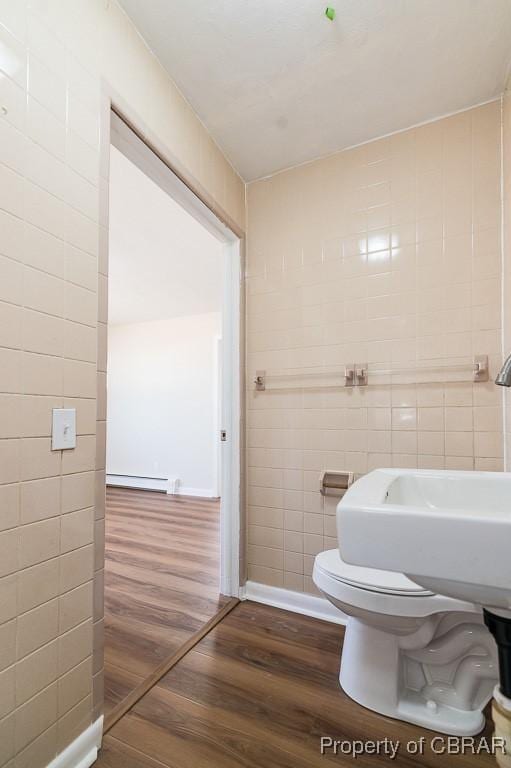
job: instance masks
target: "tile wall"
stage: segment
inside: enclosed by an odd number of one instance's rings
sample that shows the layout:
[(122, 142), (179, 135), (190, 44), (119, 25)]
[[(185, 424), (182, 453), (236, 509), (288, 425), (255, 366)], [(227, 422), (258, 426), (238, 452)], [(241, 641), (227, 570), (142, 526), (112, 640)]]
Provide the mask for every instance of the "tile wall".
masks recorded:
[[(108, 104), (101, 96), (102, 84), (119, 96), (177, 161), (193, 184), (204, 189), (242, 229), (244, 216), (244, 186), (116, 3), (101, 0), (0, 0), (0, 767), (39, 768), (46, 765), (100, 713), (102, 705), (102, 582), (103, 554), (105, 407), (104, 396), (96, 402), (97, 387), (102, 394), (106, 356), (106, 206), (108, 165), (100, 161), (100, 140), (108, 126)], [(51, 408), (65, 405), (77, 408), (78, 440), (75, 451), (53, 453), (50, 449)]]
[(366, 361), (374, 367), (464, 364), (475, 354), (488, 354), (492, 375), (501, 361), (501, 249), (500, 245), (501, 105), (495, 102), (307, 164), (250, 184), (247, 193), (248, 237), (247, 390), (248, 518), (248, 579), (258, 582), (299, 591), (315, 591), (310, 574), (316, 553), (336, 546), (335, 499), (324, 499), (319, 492), (319, 473), (324, 469), (364, 472), (381, 466), (497, 470), (503, 469), (502, 391), (491, 383), (376, 385), (353, 389), (290, 388), (284, 391), (255, 392), (251, 383), (256, 370), (280, 372)]
[[(502, 118), (503, 182), (502, 186), (503, 194), (503, 327), (503, 352), (506, 357), (511, 351), (511, 77), (502, 98)], [(511, 446), (511, 388), (503, 391), (505, 414), (505, 468), (508, 472), (510, 468)]]

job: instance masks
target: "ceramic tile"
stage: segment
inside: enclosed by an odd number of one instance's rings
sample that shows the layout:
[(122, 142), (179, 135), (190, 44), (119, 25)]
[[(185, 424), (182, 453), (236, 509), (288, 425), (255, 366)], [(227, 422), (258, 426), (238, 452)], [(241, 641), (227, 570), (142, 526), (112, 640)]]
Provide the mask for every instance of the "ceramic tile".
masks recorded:
[[(501, 340), (498, 193), (500, 176), (499, 111), (497, 102), (398, 135), (248, 185), (247, 197), (250, 225), (248, 248), (248, 382), (256, 369), (276, 370), (369, 361), (370, 367), (429, 365), (470, 362), (473, 354), (486, 352), (498, 367)], [(317, 486), (320, 470), (337, 468), (362, 473), (381, 466), (472, 468), (490, 469), (502, 462), (501, 395), (492, 384), (390, 385), (373, 381), (368, 388), (269, 393), (247, 392), (249, 533), (251, 578), (267, 579), (269, 584), (312, 588), (306, 563), (303, 581), (295, 579), (297, 561), (335, 543), (335, 514), (335, 504), (320, 496)], [(334, 233), (326, 216), (314, 218), (314, 204), (345, 212), (337, 218)], [(265, 532), (284, 527), (284, 564), (274, 555), (276, 536)], [(296, 451), (298, 473), (285, 474), (284, 455), (292, 444)], [(318, 190), (317, 179), (324, 179), (331, 190), (327, 204)]]

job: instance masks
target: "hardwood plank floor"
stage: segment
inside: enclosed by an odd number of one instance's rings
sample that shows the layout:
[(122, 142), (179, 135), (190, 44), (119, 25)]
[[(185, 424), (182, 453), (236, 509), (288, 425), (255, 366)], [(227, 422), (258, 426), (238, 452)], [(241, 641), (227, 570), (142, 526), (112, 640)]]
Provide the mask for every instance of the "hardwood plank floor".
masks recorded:
[(219, 502), (215, 500), (169, 496), (159, 493), (108, 487), (107, 492), (105, 573), (105, 712), (106, 716), (165, 659), (173, 653), (207, 622), (225, 604), (226, 599), (219, 595)]
[[(350, 700), (338, 686), (338, 673), (343, 631), (341, 627), (246, 601), (240, 604), (219, 624), (119, 721), (106, 736), (96, 768), (281, 768), (301, 768), (332, 765), (374, 768), (386, 761), (402, 768), (495, 767), (495, 758), (488, 755), (439, 755), (432, 752), (429, 741), (439, 734), (371, 713)], [(320, 736), (341, 740), (399, 740), (401, 746), (394, 761), (383, 755), (364, 755), (355, 759), (347, 755), (320, 754)], [(407, 752), (405, 744), (422, 736), (426, 738), (425, 754), (412, 755)], [(489, 737), (492, 731), (491, 722), (483, 734)]]

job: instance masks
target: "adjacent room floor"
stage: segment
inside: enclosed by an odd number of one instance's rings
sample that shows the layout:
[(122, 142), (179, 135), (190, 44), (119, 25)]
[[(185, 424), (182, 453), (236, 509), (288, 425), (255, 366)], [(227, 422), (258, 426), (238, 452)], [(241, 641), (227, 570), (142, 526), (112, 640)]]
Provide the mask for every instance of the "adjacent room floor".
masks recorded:
[(219, 594), (219, 521), (220, 506), (218, 500), (170, 496), (159, 493), (109, 487), (107, 491), (105, 584), (105, 712), (106, 716), (165, 659), (173, 653), (207, 622), (226, 601)]
[[(406, 752), (406, 743), (425, 735), (427, 743), (438, 734), (377, 715), (360, 707), (344, 695), (338, 684), (339, 655), (344, 631), (339, 626), (249, 602), (240, 604), (227, 616), (114, 726), (105, 737), (97, 768), (307, 768), (329, 765), (371, 768), (384, 764), (414, 767), (445, 768), (449, 766), (495, 766), (495, 758), (487, 755), (434, 755), (428, 745), (424, 755), (411, 755)], [(320, 736), (343, 740), (400, 740), (401, 748), (395, 761), (381, 755), (359, 757), (320, 755)], [(492, 729), (490, 724), (484, 734), (489, 737)]]

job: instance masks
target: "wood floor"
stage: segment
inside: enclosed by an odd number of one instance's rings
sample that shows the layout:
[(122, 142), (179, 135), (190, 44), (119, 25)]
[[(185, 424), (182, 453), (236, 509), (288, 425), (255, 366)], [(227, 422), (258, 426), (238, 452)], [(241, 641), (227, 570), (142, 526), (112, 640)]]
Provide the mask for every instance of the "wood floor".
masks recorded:
[[(339, 657), (343, 630), (337, 626), (246, 601), (240, 604), (219, 624), (119, 721), (105, 737), (97, 768), (293, 768), (308, 768), (316, 766), (354, 766), (372, 768), (388, 763), (404, 768), (495, 767), (495, 758), (487, 755), (439, 755), (432, 752), (429, 741), (438, 734), (380, 716), (360, 707), (345, 696), (338, 684)], [(399, 740), (401, 747), (394, 762), (386, 755), (345, 756), (320, 753), (320, 736), (341, 740)], [(425, 755), (407, 754), (406, 743), (426, 736)], [(485, 733), (489, 736), (492, 728), (488, 726)]]
[(226, 601), (219, 593), (219, 501), (186, 497), (175, 497), (158, 493), (108, 487), (107, 492), (105, 587), (105, 712), (106, 716), (167, 657), (173, 653), (208, 621)]

